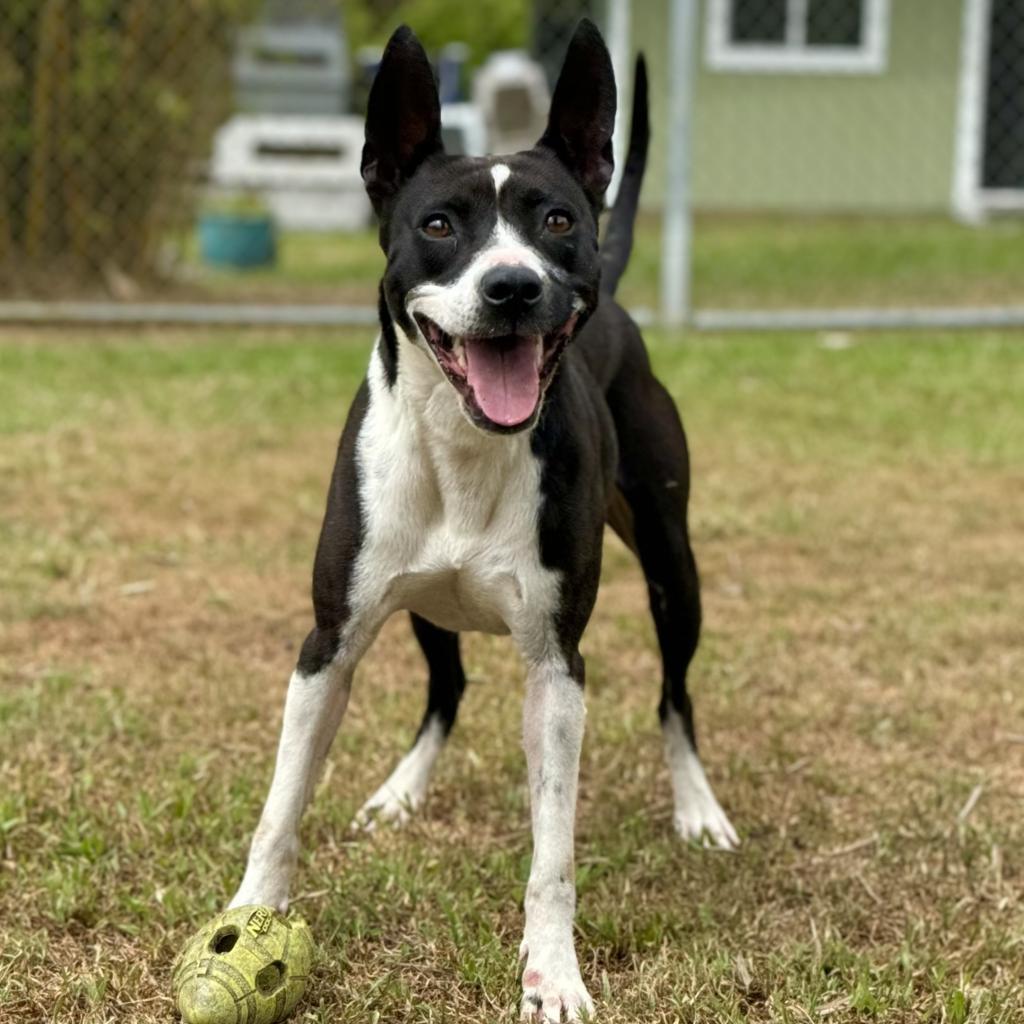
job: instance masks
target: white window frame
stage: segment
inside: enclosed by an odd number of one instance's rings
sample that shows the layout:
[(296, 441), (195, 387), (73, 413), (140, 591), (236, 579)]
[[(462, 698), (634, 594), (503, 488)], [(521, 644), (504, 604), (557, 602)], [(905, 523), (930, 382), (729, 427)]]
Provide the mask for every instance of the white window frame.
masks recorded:
[(711, 70), (725, 72), (766, 73), (881, 74), (887, 67), (890, 14), (890, 0), (861, 0), (864, 6), (864, 28), (862, 42), (856, 47), (806, 44), (807, 0), (787, 0), (786, 40), (780, 43), (739, 43), (730, 38), (730, 17), (734, 0), (708, 0), (706, 16), (706, 63)]

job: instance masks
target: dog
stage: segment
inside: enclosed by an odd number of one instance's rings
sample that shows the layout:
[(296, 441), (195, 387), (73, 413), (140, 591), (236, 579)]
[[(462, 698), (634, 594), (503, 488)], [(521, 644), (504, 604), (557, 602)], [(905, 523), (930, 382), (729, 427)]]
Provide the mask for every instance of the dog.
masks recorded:
[(687, 443), (674, 402), (652, 372), (639, 330), (613, 297), (630, 252), (649, 135), (644, 64), (638, 61), (629, 153), (603, 247), (598, 244), (598, 218), (612, 174), (616, 87), (608, 52), (596, 26), (584, 19), (572, 38), (552, 99), (547, 129), (532, 150), (499, 158), (454, 157), (443, 152), (438, 94), (428, 59), (412, 31), (402, 26), (387, 45), (368, 103), (362, 177), (379, 220), (379, 240), (387, 259), (379, 295), (380, 333), (341, 437), (312, 575), (315, 625), (305, 641), (289, 684), (274, 775), (234, 905), (263, 904), (286, 910), (297, 855), (299, 822), (347, 705), (354, 669), (387, 617), (407, 610), (430, 671), (426, 710), (415, 745), (360, 813), (361, 822), (401, 821), (423, 801), (433, 766), (452, 728), (465, 685), (457, 635), (465, 630), (510, 635), (528, 668), (523, 725), (534, 842), (521, 947), (523, 1020), (560, 1021), (594, 1013), (574, 949), (574, 821), (584, 717), (584, 662), (578, 647), (596, 599), (606, 521), (635, 553), (645, 574), (663, 662), (660, 714), (674, 795), (674, 825), (680, 836), (731, 849), (739, 841), (698, 760), (686, 674), (698, 642), (701, 616), (698, 577), (687, 529), (689, 471)]

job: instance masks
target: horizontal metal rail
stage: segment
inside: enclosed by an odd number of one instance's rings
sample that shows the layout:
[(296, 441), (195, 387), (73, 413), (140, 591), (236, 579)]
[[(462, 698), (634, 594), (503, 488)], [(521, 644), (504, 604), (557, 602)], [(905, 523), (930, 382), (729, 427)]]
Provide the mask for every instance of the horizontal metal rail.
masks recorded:
[[(378, 309), (368, 305), (190, 303), (155, 303), (0, 301), (0, 324), (59, 325), (241, 326), (313, 328), (377, 325)], [(1024, 306), (911, 308), (751, 310), (694, 309), (688, 329), (706, 332), (731, 332), (930, 329), (983, 329), (1024, 327)], [(650, 310), (636, 310), (636, 320), (645, 325), (658, 323)]]
[(694, 310), (691, 326), (698, 330), (713, 332), (738, 331), (811, 331), (836, 330), (939, 329), (966, 329), (1011, 328), (1024, 326), (1024, 306), (1000, 307), (927, 307), (852, 309), (744, 310)]
[(376, 325), (379, 313), (375, 306), (298, 304), (200, 303), (148, 303), (41, 301), (0, 302), (0, 324), (58, 324), (188, 326), (271, 326), (315, 327)]

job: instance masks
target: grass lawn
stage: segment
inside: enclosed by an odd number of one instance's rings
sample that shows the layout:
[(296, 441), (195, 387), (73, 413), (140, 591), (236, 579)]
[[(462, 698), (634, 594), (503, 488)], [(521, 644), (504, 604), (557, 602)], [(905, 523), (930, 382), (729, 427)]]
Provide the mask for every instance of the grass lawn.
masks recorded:
[[(706, 630), (691, 682), (708, 772), (744, 843), (735, 856), (683, 846), (671, 834), (669, 789), (655, 717), (660, 670), (641, 577), (624, 548), (609, 539), (601, 600), (585, 640), (589, 710), (578, 825), (578, 945), (584, 977), (607, 1024), (766, 1022), (1019, 1022), (1024, 998), (1024, 338), (1007, 334), (854, 336), (846, 348), (809, 336), (675, 338), (651, 332), (654, 359), (685, 413), (694, 457), (693, 533), (704, 582)], [(310, 619), (308, 576), (338, 429), (367, 355), (366, 335), (315, 333), (0, 333), (0, 1022), (170, 1022), (169, 964), (184, 939), (232, 894), (269, 779), (286, 680)], [(353, 837), (349, 820), (414, 736), (425, 676), (405, 621), (394, 620), (359, 671), (347, 719), (306, 822), (295, 906), (310, 919), (324, 954), (298, 1020), (343, 1024), (513, 1020), (518, 998), (516, 955), (530, 845), (520, 722), (522, 674), (507, 640), (470, 636), (464, 646), (471, 687), (424, 813), (404, 831)]]
[[(1005, 304), (1024, 305), (1024, 221), (996, 221), (981, 228), (959, 225), (943, 219), (714, 217), (704, 215), (697, 220), (694, 245), (694, 303), (699, 307), (744, 309), (795, 307), (933, 306)], [(279, 265), (270, 271), (217, 272), (198, 266), (196, 249), (190, 248), (187, 274), (215, 297), (260, 300), (374, 303), (382, 261), (375, 230), (355, 235), (283, 234)], [(634, 255), (620, 294), (627, 307), (657, 309), (660, 260), (660, 222), (649, 216), (639, 223)]]

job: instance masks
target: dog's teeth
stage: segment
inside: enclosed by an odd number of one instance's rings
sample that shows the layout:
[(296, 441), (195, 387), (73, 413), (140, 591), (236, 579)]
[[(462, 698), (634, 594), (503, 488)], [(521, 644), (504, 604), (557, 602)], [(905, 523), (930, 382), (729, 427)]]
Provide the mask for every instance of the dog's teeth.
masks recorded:
[(457, 339), (453, 339), (453, 348), (455, 359), (460, 368), (464, 370), (466, 369), (465, 349), (463, 343)]

